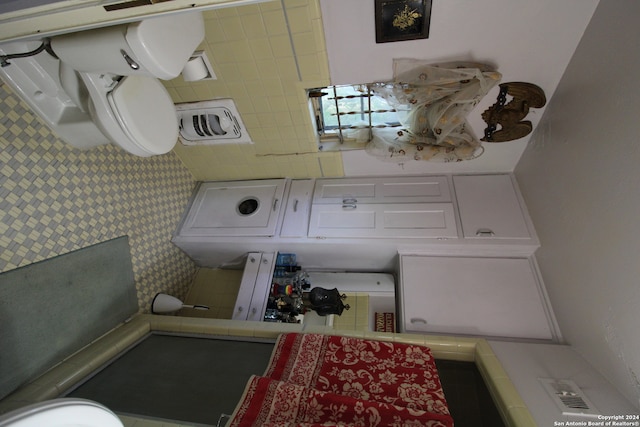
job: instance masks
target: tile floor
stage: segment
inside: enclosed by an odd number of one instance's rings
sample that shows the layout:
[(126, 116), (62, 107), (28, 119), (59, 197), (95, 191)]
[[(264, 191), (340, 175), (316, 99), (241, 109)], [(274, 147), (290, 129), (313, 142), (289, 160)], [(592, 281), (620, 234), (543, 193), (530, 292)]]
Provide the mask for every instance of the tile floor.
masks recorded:
[(0, 80), (0, 272), (12, 269), (123, 235), (129, 235), (139, 305), (142, 311), (148, 311), (153, 297), (157, 292), (167, 292), (179, 297), (185, 297), (196, 269), (192, 261), (169, 241), (180, 219), (195, 186), (195, 180), (174, 153), (146, 158), (133, 156), (112, 145), (101, 146), (88, 151), (80, 151), (62, 142), (39, 120), (10, 88)]

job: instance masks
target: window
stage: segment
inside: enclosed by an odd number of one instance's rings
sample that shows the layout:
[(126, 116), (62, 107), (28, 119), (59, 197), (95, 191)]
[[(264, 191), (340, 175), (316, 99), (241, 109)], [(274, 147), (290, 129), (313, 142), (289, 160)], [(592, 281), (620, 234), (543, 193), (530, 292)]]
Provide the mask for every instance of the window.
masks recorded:
[(372, 93), (366, 84), (359, 85), (345, 85), (311, 89), (308, 93), (316, 124), (321, 149), (340, 149), (360, 148), (372, 138), (371, 129), (375, 127), (395, 127), (400, 125), (396, 111), (385, 99)]

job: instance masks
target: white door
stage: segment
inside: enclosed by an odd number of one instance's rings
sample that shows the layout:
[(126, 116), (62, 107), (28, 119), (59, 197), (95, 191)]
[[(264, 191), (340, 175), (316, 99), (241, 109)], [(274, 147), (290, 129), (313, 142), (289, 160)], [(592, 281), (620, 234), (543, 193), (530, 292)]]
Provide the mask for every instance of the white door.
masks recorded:
[(348, 204), (316, 204), (312, 206), (309, 228), (309, 237), (333, 237), (337, 238), (364, 237), (409, 238), (457, 238), (454, 209), (452, 203), (425, 203), (369, 204), (361, 203)]
[(324, 203), (401, 203), (450, 202), (451, 200), (447, 178), (443, 176), (433, 176), (413, 177), (358, 178), (348, 178), (320, 179), (316, 181), (313, 204)]
[(522, 205), (515, 188), (510, 175), (462, 175), (453, 177), (454, 186), (459, 208), (464, 238), (521, 239), (531, 239), (533, 234), (529, 229), (526, 214), (526, 208)]
[(552, 322), (547, 314), (547, 303), (530, 260), (525, 258), (446, 257), (427, 256), (401, 256), (400, 293), (402, 317), (402, 326), (406, 332), (429, 332), (453, 334), (541, 339), (552, 340), (554, 336), (551, 327)]
[(279, 211), (284, 192), (285, 179), (268, 180), (221, 182), (206, 182), (201, 184), (192, 203), (180, 232), (181, 236), (271, 236), (275, 234)]
[(314, 181), (310, 179), (308, 180), (292, 180), (284, 214), (284, 218), (280, 235), (282, 237), (307, 237), (312, 194), (314, 186)]

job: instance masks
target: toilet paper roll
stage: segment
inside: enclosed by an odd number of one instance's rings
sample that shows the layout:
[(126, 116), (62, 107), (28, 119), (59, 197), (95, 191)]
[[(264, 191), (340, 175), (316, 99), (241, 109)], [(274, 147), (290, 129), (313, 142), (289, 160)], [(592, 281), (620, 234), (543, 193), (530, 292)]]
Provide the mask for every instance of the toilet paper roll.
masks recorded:
[(182, 72), (183, 79), (186, 81), (194, 81), (201, 80), (209, 76), (208, 70), (204, 62), (202, 57), (196, 57), (189, 60), (185, 66)]

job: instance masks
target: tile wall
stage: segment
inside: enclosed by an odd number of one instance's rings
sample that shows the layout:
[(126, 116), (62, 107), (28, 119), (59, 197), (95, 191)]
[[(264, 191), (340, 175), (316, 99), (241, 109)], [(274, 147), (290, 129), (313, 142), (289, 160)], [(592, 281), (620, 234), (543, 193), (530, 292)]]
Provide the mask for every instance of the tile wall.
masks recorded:
[(193, 177), (174, 153), (146, 158), (132, 156), (112, 144), (81, 152), (60, 141), (0, 79), (0, 272), (9, 270), (120, 236), (128, 234), (140, 309), (147, 311), (156, 292), (167, 292), (179, 297), (185, 297), (196, 269), (192, 261), (169, 241), (185, 208), (195, 184)]
[(344, 293), (347, 297), (344, 303), (349, 305), (349, 310), (344, 310), (341, 316), (334, 316), (334, 321), (333, 325), (335, 330), (372, 331), (369, 322), (369, 297), (367, 293), (355, 292), (350, 293)]
[(232, 144), (208, 146), (187, 146), (178, 144), (175, 151), (198, 180), (215, 180), (282, 177), (300, 178), (343, 175), (341, 155), (335, 152), (319, 152), (308, 107), (305, 89), (324, 86), (330, 84), (319, 0), (277, 0), (257, 4), (213, 10), (205, 12), (206, 38), (199, 48), (205, 50), (218, 79), (213, 81), (185, 82), (181, 76), (165, 83), (175, 103), (195, 102), (217, 98), (232, 98), (254, 144)]

